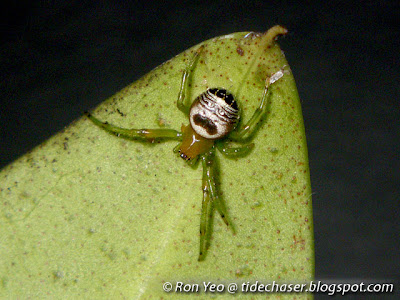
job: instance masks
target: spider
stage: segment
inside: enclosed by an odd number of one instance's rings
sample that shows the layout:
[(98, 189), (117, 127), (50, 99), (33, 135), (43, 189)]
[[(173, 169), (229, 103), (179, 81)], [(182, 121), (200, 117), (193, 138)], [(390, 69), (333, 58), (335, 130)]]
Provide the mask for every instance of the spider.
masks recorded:
[[(267, 101), (269, 94), (269, 87), (283, 76), (283, 70), (279, 70), (267, 79), (260, 104), (248, 122), (242, 126), (238, 126), (241, 115), (241, 110), (238, 103), (230, 92), (223, 88), (210, 88), (196, 98), (191, 105), (186, 104), (185, 93), (187, 89), (190, 75), (200, 54), (205, 46), (201, 46), (195, 52), (183, 73), (176, 106), (189, 118), (189, 126), (182, 125), (181, 132), (171, 129), (126, 129), (99, 120), (89, 113), (84, 113), (92, 122), (106, 131), (119, 137), (152, 143), (156, 140), (178, 140), (179, 144), (174, 148), (174, 152), (179, 153), (180, 157), (193, 166), (200, 160), (203, 168), (202, 181), (203, 197), (200, 220), (200, 247), (198, 261), (204, 261), (209, 244), (210, 235), (209, 230), (210, 221), (214, 207), (219, 213), (224, 223), (235, 233), (235, 230), (224, 205), (219, 195), (215, 178), (216, 174), (215, 153), (217, 148), (225, 157), (233, 158), (246, 156), (254, 147), (254, 143), (246, 143), (258, 129), (257, 125), (266, 113)], [(244, 144), (240, 147), (229, 147), (230, 140)]]

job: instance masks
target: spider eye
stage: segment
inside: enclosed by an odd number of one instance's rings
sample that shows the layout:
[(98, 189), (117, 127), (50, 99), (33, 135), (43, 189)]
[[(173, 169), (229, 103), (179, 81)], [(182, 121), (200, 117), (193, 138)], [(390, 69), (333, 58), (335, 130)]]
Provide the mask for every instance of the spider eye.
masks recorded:
[(234, 99), (233, 95), (228, 92), (224, 89), (221, 89), (217, 91), (216, 96), (217, 96), (225, 101), (225, 103), (226, 103), (232, 107), (233, 109), (238, 110), (238, 106), (236, 101)]
[(234, 110), (238, 110), (238, 106), (237, 102), (233, 99), (233, 96), (231, 100), (230, 99), (230, 104), (226, 98), (225, 100)]
[[(230, 105), (232, 106), (237, 104), (236, 103), (233, 96), (231, 95), (233, 94), (227, 94), (226, 99), (225, 97), (225, 102)], [(236, 108), (237, 110), (237, 107)]]
[(236, 109), (238, 109), (237, 104), (234, 99), (233, 95), (228, 92), (227, 90), (218, 88), (212, 88), (208, 90), (209, 93), (214, 95), (222, 99), (229, 105), (233, 108)]
[(216, 96), (223, 99), (226, 97), (226, 90), (222, 89), (218, 90), (217, 89)]
[(213, 88), (208, 90), (210, 93), (215, 95), (218, 91), (218, 89), (217, 88)]

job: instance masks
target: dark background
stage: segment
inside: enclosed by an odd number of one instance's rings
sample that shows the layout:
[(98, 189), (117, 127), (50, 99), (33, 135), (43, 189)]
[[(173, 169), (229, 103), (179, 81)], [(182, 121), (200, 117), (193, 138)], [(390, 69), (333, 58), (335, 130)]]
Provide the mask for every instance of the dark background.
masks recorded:
[[(394, 283), (400, 276), (399, 208), (400, 190), (400, 107), (399, 94), (400, 4), (388, 1), (367, 1), (349, 4), (344, 2), (288, 4), (283, 2), (251, 1), (242, 4), (238, 1), (207, 1), (169, 4), (152, 4), (149, 0), (141, 4), (119, 1), (101, 1), (95, 3), (78, 1), (32, 1), (6, 5), (1, 9), (0, 79), (0, 167), (4, 166), (51, 136), (90, 109), (171, 57), (206, 39), (238, 31), (264, 31), (277, 23), (286, 26), (291, 33), (279, 40), (293, 71), (301, 97), (309, 151), (313, 195), (316, 255), (316, 279), (385, 279)], [(350, 295), (349, 299), (364, 295)], [(384, 299), (390, 295), (378, 295)]]

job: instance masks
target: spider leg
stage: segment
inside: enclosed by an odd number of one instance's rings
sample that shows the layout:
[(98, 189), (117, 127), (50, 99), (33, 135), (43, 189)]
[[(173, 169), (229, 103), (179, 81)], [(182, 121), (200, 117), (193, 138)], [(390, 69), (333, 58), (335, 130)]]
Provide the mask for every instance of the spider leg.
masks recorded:
[(187, 89), (189, 82), (189, 77), (191, 73), (199, 55), (203, 50), (205, 46), (200, 46), (196, 51), (191, 59), (184, 72), (182, 77), (180, 89), (178, 97), (177, 104), (178, 109), (179, 109), (186, 114), (188, 114), (190, 109), (190, 105), (185, 104), (184, 102), (186, 95)]
[(215, 161), (215, 150), (213, 147), (210, 151), (202, 155), (201, 157), (203, 169), (202, 188), (203, 188), (203, 198), (201, 215), (200, 226), (200, 251), (198, 260), (200, 261), (204, 260), (207, 249), (209, 244), (209, 240), (211, 235), (208, 231), (211, 227), (211, 219), (214, 205), (218, 211), (224, 223), (232, 229), (233, 233), (235, 233), (234, 227), (232, 223), (229, 219), (225, 206), (222, 200), (219, 196), (216, 186), (215, 177), (215, 170), (216, 166)]
[(175, 153), (179, 153), (179, 149), (180, 149), (182, 143), (181, 142), (179, 143), (173, 148), (173, 152)]
[(182, 140), (182, 134), (176, 130), (170, 129), (127, 129), (115, 126), (106, 122), (102, 122), (90, 114), (86, 112), (86, 115), (94, 124), (108, 132), (117, 136), (129, 139), (139, 139), (151, 142), (154, 142), (155, 139), (167, 139)]
[(254, 147), (254, 143), (252, 143), (246, 144), (240, 147), (229, 147), (229, 140), (222, 140), (224, 141), (220, 141), (216, 142), (217, 149), (225, 156), (229, 158), (233, 158), (242, 157), (246, 156)]
[(229, 137), (233, 140), (238, 141), (244, 141), (249, 139), (254, 134), (258, 127), (257, 125), (265, 114), (267, 110), (268, 104), (268, 98), (270, 94), (270, 90), (269, 87), (275, 82), (282, 78), (285, 70), (281, 69), (267, 78), (260, 105), (256, 110), (250, 120), (243, 126), (236, 131), (232, 132)]
[[(204, 260), (206, 252), (208, 247), (208, 243), (207, 239), (209, 236), (208, 230), (210, 226), (209, 225), (209, 221), (211, 220), (209, 211), (210, 209), (209, 205), (210, 203), (210, 193), (207, 180), (207, 172), (205, 168), (203, 162), (203, 175), (202, 184), (203, 196), (201, 212), (200, 225), (200, 249), (199, 253), (198, 262)], [(204, 155), (201, 160), (204, 161)]]

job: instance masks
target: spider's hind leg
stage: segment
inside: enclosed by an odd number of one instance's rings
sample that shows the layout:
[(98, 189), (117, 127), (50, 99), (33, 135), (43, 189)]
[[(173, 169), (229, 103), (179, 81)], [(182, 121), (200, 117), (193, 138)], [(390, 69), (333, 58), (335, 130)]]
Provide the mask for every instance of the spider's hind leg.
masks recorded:
[(215, 149), (213, 148), (208, 152), (201, 156), (203, 171), (203, 176), (202, 180), (203, 196), (200, 225), (200, 251), (198, 260), (200, 261), (204, 260), (209, 243), (211, 226), (212, 222), (213, 210), (214, 206), (218, 211), (224, 223), (232, 229), (233, 233), (235, 233), (235, 229), (232, 222), (230, 220), (223, 202), (218, 193), (215, 180), (215, 171), (216, 167), (215, 160)]
[(246, 144), (240, 147), (230, 147), (229, 144), (230, 140), (226, 139), (225, 140), (216, 142), (217, 149), (225, 156), (229, 158), (234, 158), (243, 157), (247, 155), (254, 147), (254, 143), (252, 143)]
[(136, 139), (145, 141), (152, 142), (157, 139), (168, 139), (181, 140), (182, 134), (176, 130), (170, 129), (128, 129), (115, 126), (106, 122), (103, 122), (93, 116), (89, 113), (85, 112), (86, 115), (94, 124), (108, 132), (117, 136), (122, 137), (128, 139)]

